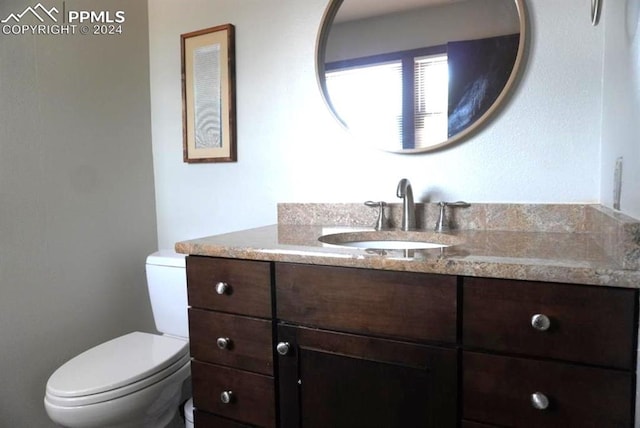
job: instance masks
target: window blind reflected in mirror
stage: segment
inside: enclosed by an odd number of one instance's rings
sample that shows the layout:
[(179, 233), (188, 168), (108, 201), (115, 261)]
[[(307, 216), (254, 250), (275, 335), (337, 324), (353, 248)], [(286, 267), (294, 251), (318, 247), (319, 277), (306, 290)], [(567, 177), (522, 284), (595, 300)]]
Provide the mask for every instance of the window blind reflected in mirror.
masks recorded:
[(414, 111), (415, 123), (415, 148), (424, 148), (445, 141), (448, 137), (448, 69), (447, 54), (414, 58), (414, 87), (415, 107)]
[(447, 55), (444, 53), (424, 56), (405, 56), (401, 60), (350, 66), (331, 70), (326, 72), (326, 82), (332, 106), (338, 116), (348, 128), (359, 136), (387, 142), (390, 148), (394, 148), (402, 140), (404, 149), (416, 149), (428, 147), (447, 139), (448, 127), (448, 68)]

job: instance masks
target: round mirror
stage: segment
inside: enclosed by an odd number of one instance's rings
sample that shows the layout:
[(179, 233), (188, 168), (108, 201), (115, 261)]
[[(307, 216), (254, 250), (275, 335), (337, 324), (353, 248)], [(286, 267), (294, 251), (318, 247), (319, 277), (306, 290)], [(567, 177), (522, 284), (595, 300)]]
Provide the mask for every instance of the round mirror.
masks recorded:
[(426, 152), (460, 141), (479, 129), (502, 105), (517, 79), (524, 57), (526, 33), (524, 0), (331, 0), (321, 25), (317, 47), (317, 67), (319, 83), (325, 100), (336, 117), (354, 136), (370, 145), (387, 151), (403, 153)]

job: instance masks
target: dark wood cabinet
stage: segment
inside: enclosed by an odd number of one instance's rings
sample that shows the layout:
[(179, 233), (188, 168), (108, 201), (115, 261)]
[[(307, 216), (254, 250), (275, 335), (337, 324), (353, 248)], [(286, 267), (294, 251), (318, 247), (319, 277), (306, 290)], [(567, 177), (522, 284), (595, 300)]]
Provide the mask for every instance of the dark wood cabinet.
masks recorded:
[[(272, 321), (192, 308), (189, 311), (191, 355), (203, 361), (214, 362), (218, 364), (242, 369), (268, 375), (273, 375), (272, 328)], [(225, 340), (225, 346), (221, 347), (218, 343), (218, 338)]]
[(263, 427), (276, 427), (276, 399), (273, 358), (273, 332), (271, 264), (267, 262), (189, 256), (187, 260), (187, 281), (188, 285), (190, 342), (193, 400), (196, 410), (195, 423), (198, 428), (258, 426)]
[[(464, 399), (463, 410), (465, 418), (483, 421), (500, 426), (531, 428), (545, 427), (552, 428), (578, 427), (583, 428), (632, 427), (632, 401), (634, 385), (632, 373), (621, 371), (561, 362), (501, 356), (483, 353), (465, 352), (463, 359), (464, 370), (463, 377)], [(545, 402), (537, 407), (533, 405), (534, 393)]]
[[(191, 306), (205, 309), (271, 319), (272, 315), (270, 262), (190, 256), (187, 261), (188, 302)], [(219, 293), (219, 286), (224, 288), (223, 292)]]
[(464, 419), (461, 423), (461, 428), (501, 428), (494, 425), (492, 425), (481, 423), (465, 420)]
[(451, 276), (309, 265), (277, 263), (275, 267), (277, 303), (277, 315), (279, 319), (310, 326), (321, 326), (327, 329), (420, 341), (429, 341), (455, 343), (457, 339), (457, 277)]
[[(482, 278), (465, 278), (463, 292), (463, 342), (466, 347), (516, 354), (579, 362), (629, 370), (635, 368), (636, 304), (636, 290), (591, 286)], [(549, 326), (536, 328), (532, 324), (535, 315), (548, 317)]]
[(278, 356), (281, 428), (353, 428), (456, 427), (458, 423), (458, 352), (456, 348), (457, 330), (457, 278), (450, 276), (292, 264), (275, 263), (275, 278), (279, 344), (287, 345), (287, 352)]
[(434, 347), (281, 324), (278, 328), (278, 340), (289, 345), (288, 353), (279, 356), (280, 411), (282, 428), (359, 428), (427, 427), (444, 428), (457, 426), (457, 350)]
[(462, 413), (464, 419), (502, 427), (594, 428), (611, 427), (632, 427), (634, 423), (638, 296), (637, 290), (564, 284), (465, 277), (463, 286), (462, 365)]
[[(194, 400), (194, 405), (198, 409), (251, 424), (266, 427), (275, 427), (275, 402), (273, 378), (268, 376), (217, 365), (204, 363), (196, 360), (192, 362), (192, 380)], [(220, 399), (224, 393), (230, 394), (228, 400)]]
[(234, 421), (229, 419), (212, 414), (201, 411), (194, 409), (194, 425), (197, 427), (204, 427), (227, 428), (252, 428), (252, 426)]
[(448, 428), (549, 427), (577, 428), (632, 427), (635, 416), (636, 360), (638, 320), (638, 290), (553, 283), (468, 277), (192, 256), (187, 259), (190, 337), (196, 427), (366, 428), (423, 427)]

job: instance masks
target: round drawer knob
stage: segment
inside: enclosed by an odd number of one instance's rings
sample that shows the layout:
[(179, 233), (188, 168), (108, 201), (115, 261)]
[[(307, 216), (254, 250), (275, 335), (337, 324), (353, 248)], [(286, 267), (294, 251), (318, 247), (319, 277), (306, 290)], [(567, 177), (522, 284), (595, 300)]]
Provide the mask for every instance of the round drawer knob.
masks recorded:
[(218, 337), (216, 341), (218, 348), (223, 350), (226, 349), (230, 349), (231, 345), (231, 341), (230, 338), (224, 337)]
[(544, 394), (540, 392), (536, 392), (532, 394), (531, 395), (531, 401), (532, 407), (538, 410), (544, 410), (548, 408), (549, 406), (549, 401), (548, 397)]
[(230, 286), (225, 282), (218, 282), (215, 286), (216, 293), (220, 295), (226, 294), (230, 290)]
[(220, 395), (220, 399), (222, 403), (227, 404), (231, 403), (233, 401), (234, 395), (232, 391), (223, 391)]
[(546, 315), (542, 314), (536, 314), (532, 316), (531, 320), (531, 324), (533, 328), (539, 331), (546, 331), (550, 328), (551, 324), (550, 320)]
[(288, 354), (290, 350), (290, 346), (289, 342), (279, 342), (276, 347), (278, 354), (283, 355), (283, 356)]

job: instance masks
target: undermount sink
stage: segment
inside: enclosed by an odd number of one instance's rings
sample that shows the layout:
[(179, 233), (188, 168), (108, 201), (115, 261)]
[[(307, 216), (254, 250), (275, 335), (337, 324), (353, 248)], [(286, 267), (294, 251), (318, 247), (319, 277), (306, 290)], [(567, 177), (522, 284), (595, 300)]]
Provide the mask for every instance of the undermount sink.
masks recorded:
[(367, 249), (408, 250), (413, 249), (417, 250), (422, 249), (438, 249), (460, 244), (462, 240), (456, 236), (440, 233), (421, 231), (408, 231), (391, 230), (387, 231), (361, 231), (327, 234), (320, 237), (319, 241), (327, 244)]
[(387, 241), (383, 240), (371, 240), (369, 241), (358, 241), (344, 242), (336, 245), (338, 245), (361, 248), (376, 249), (430, 249), (447, 247), (449, 245), (427, 242), (399, 241), (391, 240)]

